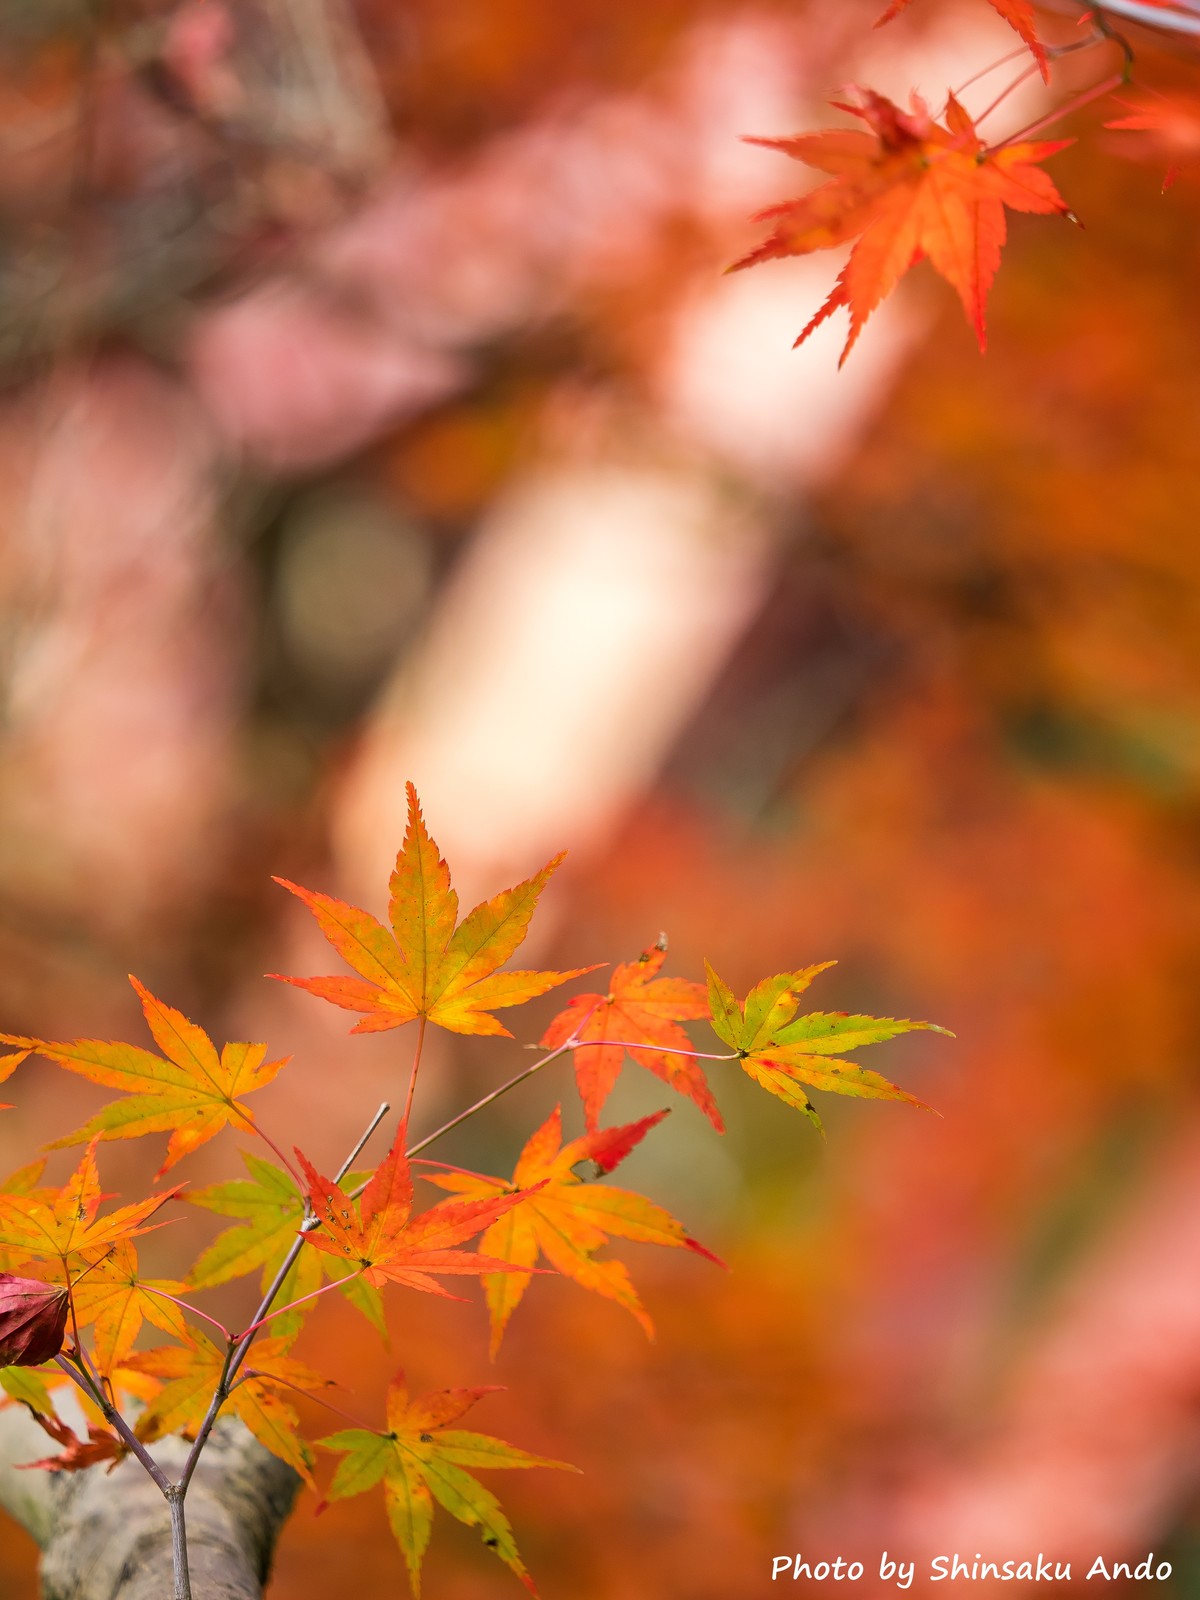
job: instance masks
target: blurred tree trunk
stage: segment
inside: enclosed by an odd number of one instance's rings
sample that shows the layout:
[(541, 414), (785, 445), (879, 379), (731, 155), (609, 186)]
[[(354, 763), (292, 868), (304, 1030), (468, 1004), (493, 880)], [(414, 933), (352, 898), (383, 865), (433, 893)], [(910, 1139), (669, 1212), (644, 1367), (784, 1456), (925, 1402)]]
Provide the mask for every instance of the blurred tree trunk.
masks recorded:
[[(108, 1473), (99, 1468), (73, 1474), (23, 1470), (17, 1465), (52, 1454), (48, 1438), (23, 1410), (13, 1406), (0, 1414), (0, 1506), (22, 1524), (41, 1548), (41, 1583), (44, 1600), (164, 1600), (173, 1590), (170, 1519), (164, 1499), (136, 1461), (127, 1460)], [(191, 1577), (196, 1600), (258, 1600), (267, 1578), (278, 1533), (291, 1509), (300, 1482), (295, 1472), (262, 1448), (239, 1422), (230, 1420), (217, 1426), (190, 1486), (186, 1504)], [(156, 1456), (169, 1471), (182, 1466), (187, 1447), (176, 1439), (156, 1447)]]

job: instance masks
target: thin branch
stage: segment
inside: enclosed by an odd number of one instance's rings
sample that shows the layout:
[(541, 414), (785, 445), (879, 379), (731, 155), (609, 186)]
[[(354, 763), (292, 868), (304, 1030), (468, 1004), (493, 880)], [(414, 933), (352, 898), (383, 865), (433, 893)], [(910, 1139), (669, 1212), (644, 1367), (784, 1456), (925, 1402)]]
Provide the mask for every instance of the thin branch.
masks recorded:
[(390, 1109), (389, 1102), (382, 1102), (364, 1133), (335, 1175), (334, 1181), (340, 1183), (361, 1152), (364, 1147)]
[(230, 1330), (220, 1321), (193, 1305), (163, 1290), (142, 1281), (139, 1286), (146, 1292), (169, 1301), (188, 1313), (207, 1322), (219, 1331), (227, 1343), (231, 1337)]
[(1001, 150), (1015, 143), (1029, 138), (1095, 100), (1104, 97), (1128, 82), (1127, 74), (1122, 72), (1114, 74), (1059, 108), (1010, 136), (996, 145), (989, 147), (989, 153)]
[[(231, 1341), (211, 1403), (198, 1431), (179, 1481), (179, 1489), (185, 1493), (221, 1408), (256, 1335), (257, 1329), (264, 1321), (304, 1245), (306, 1235), (320, 1224), (309, 1212), (305, 1217), (295, 1238), (261, 1301), (247, 1330), (236, 1342)], [(376, 1113), (342, 1169), (343, 1174), (386, 1112), (384, 1106)]]
[(305, 1295), (281, 1307), (274, 1308), (235, 1337), (235, 1342), (239, 1342), (276, 1317), (283, 1315), (308, 1301), (338, 1288), (351, 1279), (358, 1276), (357, 1272), (348, 1275), (344, 1278), (336, 1279)]
[(121, 1415), (104, 1394), (96, 1390), (80, 1371), (61, 1353), (54, 1358), (55, 1362), (100, 1409), (106, 1421), (138, 1460), (163, 1494), (169, 1499), (173, 1488), (164, 1472)]
[(477, 1101), (409, 1148), (406, 1153), (409, 1159), (424, 1150), (447, 1133), (540, 1071), (551, 1062), (579, 1044), (578, 1038), (574, 1035), (570, 1039)]
[[(575, 1032), (569, 1039), (528, 1068), (517, 1074), (410, 1147), (406, 1153), (410, 1160), (444, 1135), (534, 1075), (551, 1062), (568, 1051), (581, 1048), (619, 1045), (626, 1049), (630, 1048), (629, 1041), (617, 1040), (580, 1040), (579, 1029), (583, 1027), (592, 1013), (590, 1011), (580, 1022)], [(669, 1053), (703, 1060), (732, 1060), (737, 1058), (737, 1052), (717, 1053), (672, 1048)], [(351, 1198), (356, 1198), (362, 1191), (363, 1186), (353, 1192)]]

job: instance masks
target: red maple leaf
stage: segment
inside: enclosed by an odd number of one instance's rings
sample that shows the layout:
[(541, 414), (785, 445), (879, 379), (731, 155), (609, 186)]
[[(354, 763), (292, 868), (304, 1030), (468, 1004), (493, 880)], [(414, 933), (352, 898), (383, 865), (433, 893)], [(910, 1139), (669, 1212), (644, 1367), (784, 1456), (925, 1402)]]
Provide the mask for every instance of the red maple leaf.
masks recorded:
[(721, 1133), (725, 1127), (689, 1038), (678, 1022), (709, 1015), (705, 986), (687, 979), (658, 977), (666, 952), (665, 938), (643, 952), (636, 961), (616, 966), (607, 994), (587, 993), (575, 996), (550, 1024), (540, 1042), (544, 1048), (559, 1048), (577, 1033), (581, 1042), (574, 1052), (574, 1066), (589, 1130), (598, 1128), (601, 1110), (617, 1079), (626, 1054), (694, 1101)]
[[(1049, 83), (1049, 65), (1045, 49), (1036, 33), (1035, 17), (1030, 0), (988, 0), (993, 8), (1017, 33), (1028, 47), (1035, 58), (1044, 80)], [(889, 22), (910, 4), (912, 0), (892, 0), (874, 26), (879, 28)]]
[(1072, 216), (1049, 176), (1037, 165), (1073, 141), (1023, 142), (989, 148), (980, 140), (972, 120), (953, 96), (948, 99), (945, 126), (935, 121), (922, 99), (914, 94), (907, 112), (870, 89), (855, 89), (855, 101), (834, 104), (864, 122), (868, 129), (838, 129), (790, 138), (752, 140), (833, 176), (804, 197), (766, 209), (755, 218), (775, 223), (771, 237), (732, 266), (733, 271), (776, 258), (806, 254), (857, 240), (832, 292), (795, 341), (798, 346), (838, 307), (850, 310), (850, 333), (840, 361), (844, 361), (870, 313), (923, 257), (957, 290), (982, 349), (986, 347), (985, 305), (1006, 237), (1005, 209)]
[(88, 1423), (86, 1441), (76, 1435), (71, 1427), (56, 1417), (31, 1410), (30, 1415), (63, 1449), (59, 1454), (18, 1465), (24, 1470), (42, 1469), (50, 1472), (81, 1471), (106, 1461), (115, 1466), (128, 1452), (128, 1447), (107, 1428)]
[(448, 1294), (432, 1274), (483, 1274), (515, 1270), (506, 1263), (457, 1246), (477, 1235), (528, 1195), (528, 1187), (483, 1199), (443, 1202), (414, 1218), (411, 1169), (403, 1147), (408, 1133), (402, 1122), (391, 1149), (364, 1190), (359, 1207), (335, 1182), (321, 1175), (298, 1149), (297, 1155), (309, 1185), (310, 1204), (322, 1227), (308, 1234), (309, 1243), (355, 1269), (370, 1284), (378, 1286), (389, 1280), (428, 1292)]
[(1144, 133), (1147, 137), (1141, 148), (1153, 159), (1165, 161), (1166, 165), (1162, 189), (1170, 188), (1184, 169), (1200, 164), (1200, 105), (1195, 96), (1144, 91), (1137, 99), (1125, 102), (1129, 114), (1106, 124), (1109, 129)]
[(0, 1273), (0, 1366), (38, 1366), (58, 1353), (64, 1342), (69, 1297), (65, 1288), (7, 1273)]

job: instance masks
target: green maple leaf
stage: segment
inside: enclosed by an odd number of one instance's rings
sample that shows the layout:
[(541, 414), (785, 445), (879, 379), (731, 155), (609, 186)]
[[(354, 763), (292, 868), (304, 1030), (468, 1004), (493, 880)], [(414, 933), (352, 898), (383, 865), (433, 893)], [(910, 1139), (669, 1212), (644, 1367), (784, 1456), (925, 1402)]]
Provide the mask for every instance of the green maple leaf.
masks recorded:
[(382, 1481), (391, 1529), (406, 1559), (413, 1593), (419, 1597), (422, 1561), (430, 1539), (435, 1501), (465, 1525), (478, 1528), (485, 1544), (513, 1571), (532, 1594), (538, 1593), (521, 1559), (510, 1524), (495, 1496), (465, 1469), (502, 1469), (544, 1467), (576, 1472), (575, 1467), (527, 1453), (493, 1437), (447, 1427), (496, 1386), (448, 1389), (411, 1401), (402, 1372), (389, 1387), (386, 1404), (387, 1431), (347, 1429), (317, 1441), (320, 1447), (343, 1454), (325, 1499), (331, 1501), (360, 1494)]
[[(284, 1170), (245, 1150), (241, 1155), (251, 1177), (183, 1193), (182, 1199), (218, 1214), (241, 1220), (223, 1231), (200, 1256), (188, 1277), (194, 1289), (211, 1288), (260, 1270), (262, 1291), (266, 1291), (297, 1235), (305, 1215), (305, 1197)], [(345, 1268), (337, 1258), (307, 1247), (301, 1253), (275, 1299), (280, 1306), (314, 1292), (325, 1281), (341, 1280), (344, 1297), (359, 1310), (387, 1342), (388, 1334), (379, 1290)], [(307, 1306), (273, 1319), (272, 1328), (279, 1335), (292, 1331), (304, 1316)], [(367, 1174), (349, 1174), (344, 1182), (354, 1188)]]

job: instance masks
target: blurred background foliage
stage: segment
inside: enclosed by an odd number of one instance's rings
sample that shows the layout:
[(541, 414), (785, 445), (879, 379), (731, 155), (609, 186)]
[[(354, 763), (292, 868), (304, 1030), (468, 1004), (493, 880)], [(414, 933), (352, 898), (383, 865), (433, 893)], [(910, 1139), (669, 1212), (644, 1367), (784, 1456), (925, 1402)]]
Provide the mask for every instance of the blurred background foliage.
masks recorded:
[[(702, 1600), (767, 1591), (772, 1554), (930, 1555), (1170, 1557), (1169, 1594), (1200, 1595), (1196, 1398), (1200, 1390), (1200, 1130), (1195, 1087), (1200, 850), (1198, 201), (1088, 112), (1054, 175), (1087, 229), (1017, 218), (994, 296), (986, 360), (942, 285), (918, 272), (837, 374), (838, 334), (788, 350), (837, 269), (818, 260), (720, 278), (753, 234), (745, 215), (789, 192), (799, 173), (737, 139), (822, 125), (828, 93), (849, 79), (937, 96), (1009, 50), (1011, 37), (979, 0), (923, 4), (884, 37), (868, 30), (878, 4), (551, 0), (9, 0), (0, 29), (0, 998), (6, 1030), (141, 1038), (127, 970), (221, 1036), (267, 1038), (297, 1060), (262, 1100), (274, 1136), (334, 1165), (407, 1057), (401, 1035), (345, 1040), (346, 1018), (256, 975), (327, 969), (315, 932), (268, 880), (278, 872), (380, 909), (411, 776), (465, 898), (489, 893), (572, 846), (531, 944), (538, 963), (627, 959), (667, 928), (673, 970), (695, 976), (705, 954), (734, 983), (835, 956), (813, 1003), (936, 1018), (959, 1037), (898, 1040), (878, 1065), (941, 1112), (832, 1103), (826, 1143), (738, 1074), (712, 1076), (731, 1131), (721, 1142), (685, 1102), (623, 1170), (730, 1262), (731, 1272), (630, 1251), (659, 1339), (567, 1283), (539, 1281), (512, 1327), (478, 1425), (585, 1468), (585, 1479), (504, 1484), (529, 1563), (549, 1595)], [(399, 1362), (419, 1388), (488, 1380), (482, 1309), (395, 1298), (390, 1353), (344, 1307), (320, 1303), (300, 1352), (341, 1375), (367, 1413)], [(274, 1594), (392, 1593), (402, 1578), (380, 1506), (366, 1498), (288, 1525)], [(440, 1038), (423, 1074), (417, 1120), (432, 1125), (517, 1068), (553, 1007), (517, 1014), (514, 1045)], [(31, 1061), (14, 1080), (0, 1135), (11, 1168), (103, 1098)], [(445, 1158), (500, 1172), (557, 1098), (579, 1119), (563, 1069), (460, 1133)], [(462, 1529), (439, 1528), (426, 1575), (431, 1594), (473, 1600), (505, 1585)], [(144, 1251), (166, 1273), (212, 1232), (192, 1210)], [(157, 1152), (106, 1146), (105, 1183), (123, 1192), (148, 1182)], [(661, 1086), (630, 1066), (612, 1104), (614, 1121), (663, 1104)], [(1193, 83), (1196, 65), (1135, 36), (1141, 77)], [(0, 1542), (8, 1593), (33, 1595), (33, 1552), (14, 1528)], [(193, 1157), (195, 1184), (232, 1174), (234, 1139)], [(1043, 111), (1036, 86), (996, 114), (997, 138)]]

